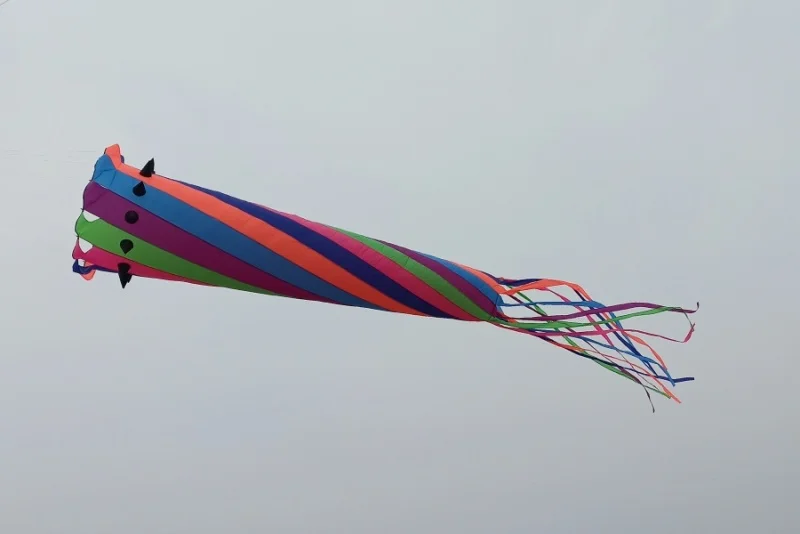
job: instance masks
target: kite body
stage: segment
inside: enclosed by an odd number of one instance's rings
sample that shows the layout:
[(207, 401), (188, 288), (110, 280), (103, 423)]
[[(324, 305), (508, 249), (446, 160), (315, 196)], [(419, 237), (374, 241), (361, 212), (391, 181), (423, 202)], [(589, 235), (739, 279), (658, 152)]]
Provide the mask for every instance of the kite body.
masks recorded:
[[(689, 380), (672, 378), (658, 354), (642, 339), (633, 334), (647, 334), (622, 327), (622, 319), (665, 312), (692, 313), (696, 311), (644, 303), (630, 303), (606, 306), (591, 299), (579, 285), (552, 279), (505, 279), (458, 263), (292, 215), (205, 188), (157, 175), (152, 160), (140, 170), (125, 163), (118, 145), (112, 145), (98, 160), (91, 180), (84, 190), (83, 208), (74, 228), (78, 237), (92, 246), (75, 245), (73, 270), (90, 280), (97, 271), (116, 272), (123, 288), (136, 276), (227, 288), (270, 295), (428, 317), (487, 323), (537, 337), (598, 363), (656, 392), (677, 399), (664, 385)], [(535, 291), (548, 293), (547, 301), (534, 301), (527, 295)], [(570, 289), (576, 296), (568, 299), (555, 291), (559, 287)], [(529, 316), (512, 317), (512, 312), (521, 310)], [(560, 313), (549, 314), (544, 310), (554, 308)]]

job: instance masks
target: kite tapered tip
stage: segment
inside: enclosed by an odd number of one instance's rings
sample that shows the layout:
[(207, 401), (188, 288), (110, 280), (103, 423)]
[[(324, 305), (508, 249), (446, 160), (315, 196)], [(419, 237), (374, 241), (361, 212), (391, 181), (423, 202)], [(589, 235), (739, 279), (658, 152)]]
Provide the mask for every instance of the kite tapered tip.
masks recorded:
[(132, 276), (130, 273), (130, 265), (126, 263), (119, 263), (118, 266), (118, 275), (122, 288), (124, 289), (128, 283), (132, 280)]
[(133, 191), (134, 195), (138, 197), (144, 196), (146, 192), (146, 189), (144, 183), (140, 181), (134, 186)]
[(151, 158), (140, 171), (139, 174), (144, 177), (150, 177), (154, 174), (155, 170), (155, 166), (154, 159)]

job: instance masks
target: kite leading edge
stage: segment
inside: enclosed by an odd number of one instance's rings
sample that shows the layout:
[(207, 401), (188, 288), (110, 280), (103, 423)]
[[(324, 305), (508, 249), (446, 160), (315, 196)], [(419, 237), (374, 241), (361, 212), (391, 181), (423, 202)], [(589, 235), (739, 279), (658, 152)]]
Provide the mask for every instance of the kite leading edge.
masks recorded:
[[(635, 317), (671, 312), (687, 316), (698, 310), (640, 302), (605, 305), (593, 299), (580, 285), (559, 280), (534, 278), (522, 279), (501, 278), (471, 267), (304, 218), (156, 174), (153, 159), (140, 170), (125, 163), (119, 145), (111, 145), (100, 157), (83, 195), (83, 208), (74, 228), (78, 237), (73, 253), (73, 271), (90, 280), (97, 271), (116, 273), (124, 289), (134, 276), (222, 287), (269, 295), (430, 317), (485, 323), (538, 338), (594, 362), (657, 393), (680, 402), (670, 388), (693, 377), (672, 378), (661, 356), (642, 338), (655, 337), (681, 343), (688, 342), (695, 328), (692, 322), (683, 340), (624, 327), (622, 322)], [(80, 239), (92, 245), (86, 251), (80, 245)], [(534, 294), (546, 295), (535, 300)]]

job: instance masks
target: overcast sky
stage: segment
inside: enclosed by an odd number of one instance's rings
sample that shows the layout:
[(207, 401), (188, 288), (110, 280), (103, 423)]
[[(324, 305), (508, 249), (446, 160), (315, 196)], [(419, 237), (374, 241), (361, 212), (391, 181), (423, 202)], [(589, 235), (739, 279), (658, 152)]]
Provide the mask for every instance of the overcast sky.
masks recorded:
[[(798, 2), (784, 1), (361, 1), (15, 0), (0, 8), (0, 158), (3, 264), (0, 286), (0, 532), (102, 534), (258, 532), (375, 534), (689, 533), (787, 533), (800, 531), (800, 403), (796, 395), (800, 366), (792, 335), (797, 327), (800, 140)], [(106, 146), (119, 142), (128, 162), (140, 166), (152, 156), (161, 173), (511, 277), (553, 277), (575, 281), (604, 303), (640, 300), (690, 307), (701, 301), (697, 333), (689, 345), (657, 344), (674, 374), (698, 378), (677, 388), (682, 405), (657, 397), (654, 416), (641, 389), (599, 367), (534, 339), (484, 326), (385, 314), (137, 278), (124, 292), (113, 275), (86, 282), (70, 271), (73, 227), (93, 164)], [(658, 316), (635, 324), (679, 336), (685, 323)]]

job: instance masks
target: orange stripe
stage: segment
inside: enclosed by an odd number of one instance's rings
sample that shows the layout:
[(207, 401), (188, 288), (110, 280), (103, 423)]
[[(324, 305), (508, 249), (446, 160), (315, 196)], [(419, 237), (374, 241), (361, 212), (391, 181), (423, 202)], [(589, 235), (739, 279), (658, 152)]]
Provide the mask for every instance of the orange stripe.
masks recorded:
[[(97, 270), (93, 270), (89, 272), (81, 275), (85, 280), (90, 281), (95, 277)], [(89, 262), (84, 262), (84, 267), (89, 267), (93, 265)]]
[(375, 289), (327, 258), (263, 221), (252, 216), (212, 196), (155, 174), (151, 177), (143, 177), (138, 174), (140, 170), (121, 162), (120, 145), (113, 145), (104, 151), (112, 161), (117, 170), (160, 190), (188, 204), (225, 224), (287, 259), (302, 268), (346, 292), (389, 311), (421, 316), (427, 315), (395, 301)]
[(507, 295), (519, 293), (534, 289), (546, 289), (553, 286), (564, 285), (572, 288), (576, 288), (575, 284), (557, 280), (547, 279), (541, 279), (537, 281), (525, 284), (521, 286), (505, 289), (506, 288), (501, 289), (500, 292)]

